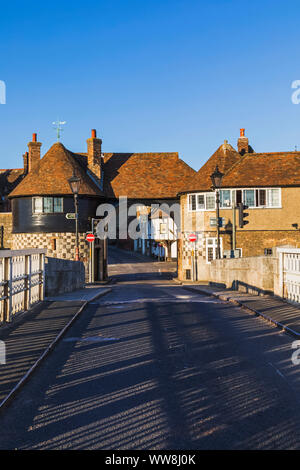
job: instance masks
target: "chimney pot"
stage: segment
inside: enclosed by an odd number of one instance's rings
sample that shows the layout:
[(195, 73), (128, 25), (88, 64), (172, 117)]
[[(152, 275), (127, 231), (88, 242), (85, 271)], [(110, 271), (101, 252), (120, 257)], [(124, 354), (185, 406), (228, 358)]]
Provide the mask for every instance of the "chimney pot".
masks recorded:
[(37, 142), (37, 133), (33, 133), (32, 138), (32, 142)]
[(242, 128), (240, 130), (240, 136), (237, 142), (238, 152), (241, 154), (239, 155), (244, 155), (244, 154), (249, 152), (249, 141), (247, 137), (245, 137), (245, 130), (246, 129)]
[(98, 137), (97, 136), (96, 129), (92, 129), (91, 133), (91, 137), (94, 138)]

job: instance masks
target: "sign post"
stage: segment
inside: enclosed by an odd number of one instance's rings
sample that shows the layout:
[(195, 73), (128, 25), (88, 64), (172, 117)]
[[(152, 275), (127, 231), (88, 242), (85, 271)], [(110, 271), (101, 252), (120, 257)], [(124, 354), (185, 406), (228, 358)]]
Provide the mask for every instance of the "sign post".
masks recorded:
[(93, 273), (94, 267), (93, 269), (94, 261), (94, 245), (95, 237), (93, 233), (87, 233), (85, 238), (88, 243), (89, 241), (90, 245), (90, 250), (89, 269), (89, 281), (90, 283), (94, 282), (94, 271)]
[(189, 237), (189, 241), (193, 243), (194, 243), (194, 248), (192, 251), (192, 264), (193, 270), (192, 268), (193, 276), (193, 281), (197, 280), (197, 274), (196, 257), (196, 245), (197, 235), (195, 234), (190, 234)]
[(232, 250), (234, 251), (236, 248), (236, 207), (234, 202), (233, 204), (233, 206), (232, 211), (233, 209), (232, 216)]

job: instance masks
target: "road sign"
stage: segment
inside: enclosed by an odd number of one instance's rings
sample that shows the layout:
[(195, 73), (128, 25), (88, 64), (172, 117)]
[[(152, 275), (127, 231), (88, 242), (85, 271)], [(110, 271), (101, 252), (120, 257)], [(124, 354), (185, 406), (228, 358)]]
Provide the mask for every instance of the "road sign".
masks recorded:
[(90, 242), (94, 242), (95, 241), (95, 237), (92, 233), (88, 233), (86, 236), (86, 241)]
[[(217, 218), (215, 217), (210, 217), (210, 226), (212, 227), (216, 227), (217, 225)], [(225, 225), (225, 218), (219, 217), (219, 227), (224, 227)]]
[(195, 242), (197, 238), (196, 234), (190, 234), (189, 237), (189, 241), (191, 242)]
[(72, 220), (76, 219), (76, 214), (74, 213), (67, 213), (66, 215), (66, 219), (74, 219)]

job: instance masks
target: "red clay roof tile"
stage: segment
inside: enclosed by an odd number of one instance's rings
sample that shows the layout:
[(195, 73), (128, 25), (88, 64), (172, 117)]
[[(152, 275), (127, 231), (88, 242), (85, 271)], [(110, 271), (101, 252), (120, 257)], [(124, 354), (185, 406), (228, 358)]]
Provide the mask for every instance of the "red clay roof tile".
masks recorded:
[(175, 198), (180, 191), (187, 185), (189, 180), (197, 173), (178, 157), (178, 153), (104, 153), (104, 189), (106, 197), (115, 198), (121, 196), (126, 196), (133, 199), (162, 198)]
[(79, 194), (90, 196), (103, 196), (103, 193), (87, 174), (85, 168), (81, 165), (77, 155), (68, 150), (60, 143), (55, 143), (48, 151), (40, 161), (36, 168), (32, 170), (10, 194), (9, 197), (27, 196), (34, 195), (73, 195), (67, 180), (72, 176), (74, 168), (77, 175), (81, 177), (81, 182)]
[(282, 186), (300, 186), (300, 152), (275, 152), (273, 153), (259, 153), (245, 154), (238, 163), (229, 170), (223, 179), (222, 186), (229, 187)]

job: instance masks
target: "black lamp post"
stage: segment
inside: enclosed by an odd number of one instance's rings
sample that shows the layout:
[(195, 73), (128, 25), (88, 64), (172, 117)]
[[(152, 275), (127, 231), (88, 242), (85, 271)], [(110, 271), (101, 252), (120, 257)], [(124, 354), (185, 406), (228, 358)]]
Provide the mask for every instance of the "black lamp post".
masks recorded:
[(70, 187), (74, 196), (75, 216), (76, 241), (75, 244), (75, 260), (79, 262), (79, 250), (78, 229), (78, 195), (80, 187), (81, 180), (79, 176), (77, 176), (74, 168), (73, 172), (73, 176), (70, 178), (68, 180)]
[(224, 174), (219, 171), (218, 166), (216, 166), (215, 170), (211, 175), (212, 184), (212, 188), (216, 193), (216, 216), (217, 238), (217, 259), (220, 259), (220, 242), (219, 219), (220, 199), (220, 195), (219, 190), (221, 186), (222, 180)]

